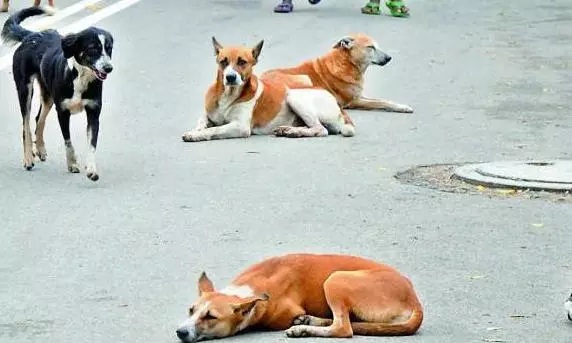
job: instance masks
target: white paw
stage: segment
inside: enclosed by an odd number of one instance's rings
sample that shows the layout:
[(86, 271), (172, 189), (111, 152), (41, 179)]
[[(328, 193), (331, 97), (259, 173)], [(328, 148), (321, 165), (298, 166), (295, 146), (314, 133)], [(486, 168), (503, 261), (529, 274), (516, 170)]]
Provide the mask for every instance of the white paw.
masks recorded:
[(397, 112), (404, 113), (412, 113), (414, 112), (413, 108), (407, 105), (401, 104), (397, 106)]
[(298, 337), (305, 337), (309, 336), (309, 334), (307, 330), (308, 327), (305, 325), (296, 325), (298, 326), (293, 326), (286, 330), (285, 333), (287, 337), (295, 338)]
[(185, 142), (196, 142), (203, 141), (207, 140), (200, 132), (195, 130), (190, 130), (192, 131), (185, 132), (182, 137), (182, 140)]
[(301, 325), (310, 325), (311, 321), (311, 317), (307, 315), (301, 315), (293, 319), (292, 326)]

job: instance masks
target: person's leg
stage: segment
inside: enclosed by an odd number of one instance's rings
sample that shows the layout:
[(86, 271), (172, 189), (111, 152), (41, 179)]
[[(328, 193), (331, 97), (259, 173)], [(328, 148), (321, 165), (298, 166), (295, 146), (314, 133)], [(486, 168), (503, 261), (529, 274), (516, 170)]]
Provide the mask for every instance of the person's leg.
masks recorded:
[(385, 3), (389, 10), (390, 10), (390, 14), (395, 17), (408, 17), (409, 15), (409, 9), (405, 4), (403, 0), (387, 0)]
[(274, 12), (279, 13), (288, 13), (292, 12), (294, 7), (293, 6), (292, 0), (281, 0), (281, 3), (274, 7)]
[(380, 5), (380, 0), (369, 0), (369, 1), (365, 6), (361, 8), (361, 12), (364, 14), (379, 15), (381, 14)]

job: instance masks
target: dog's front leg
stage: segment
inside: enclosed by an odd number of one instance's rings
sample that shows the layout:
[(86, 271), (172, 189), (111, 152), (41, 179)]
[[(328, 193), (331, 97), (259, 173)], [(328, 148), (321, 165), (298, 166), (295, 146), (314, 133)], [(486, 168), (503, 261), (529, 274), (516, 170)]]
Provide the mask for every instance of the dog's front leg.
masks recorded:
[(65, 145), (66, 153), (66, 159), (68, 171), (72, 173), (79, 173), (79, 169), (75, 152), (71, 139), (69, 124), (70, 124), (70, 117), (71, 115), (69, 111), (58, 106), (57, 109), (58, 115), (58, 119), (60, 126)]
[(390, 112), (409, 113), (413, 113), (413, 109), (408, 105), (395, 103), (391, 101), (383, 99), (376, 99), (360, 96), (360, 98), (353, 100), (347, 107), (348, 109), (371, 110), (380, 110)]
[(185, 133), (182, 138), (184, 142), (196, 142), (217, 139), (244, 138), (251, 136), (251, 129), (249, 123), (242, 122), (238, 121), (234, 121), (224, 125), (210, 127), (200, 130), (192, 130)]
[(86, 106), (85, 109), (87, 116), (87, 130), (88, 151), (86, 161), (86, 176), (91, 180), (96, 182), (99, 178), (95, 158), (95, 154), (98, 140), (99, 126), (99, 119), (101, 110), (101, 106), (99, 104), (95, 104), (91, 106)]
[(198, 118), (197, 124), (194, 130), (196, 131), (201, 130), (203, 130), (211, 126), (208, 117), (209, 116), (205, 113)]

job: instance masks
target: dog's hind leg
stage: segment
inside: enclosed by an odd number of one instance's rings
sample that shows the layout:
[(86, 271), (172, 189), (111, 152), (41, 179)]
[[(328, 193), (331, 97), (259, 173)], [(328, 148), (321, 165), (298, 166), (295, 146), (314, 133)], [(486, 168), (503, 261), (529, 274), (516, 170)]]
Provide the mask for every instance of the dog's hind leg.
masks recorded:
[[(373, 335), (380, 336), (403, 335), (411, 335), (415, 333), (421, 324), (423, 317), (423, 311), (409, 280), (392, 270), (381, 269), (379, 270), (344, 271), (333, 272), (324, 284), (324, 290), (327, 302), (333, 314), (333, 320), (331, 325), (322, 327), (303, 325), (294, 326), (287, 330), (286, 334), (290, 337), (316, 336), (321, 337), (350, 337), (354, 335)], [(359, 322), (350, 322), (350, 314), (358, 318)]]
[(353, 100), (346, 108), (350, 109), (367, 110), (378, 110), (390, 112), (409, 113), (413, 113), (413, 109), (408, 105), (395, 103), (391, 101), (382, 99), (374, 99), (360, 96), (360, 98)]
[(36, 140), (36, 150), (35, 154), (38, 156), (41, 161), (45, 161), (47, 157), (44, 138), (43, 133), (44, 135), (45, 124), (47, 116), (51, 109), (53, 105), (53, 99), (49, 95), (43, 86), (40, 85), (41, 95), (41, 105), (39, 109), (38, 113), (35, 119), (36, 121), (36, 128), (35, 132)]
[(25, 170), (31, 170), (34, 166), (34, 160), (31, 128), (30, 127), (31, 105), (33, 94), (33, 78), (29, 78), (24, 82), (16, 82), (16, 84), (23, 123), (23, 146), (24, 152), (23, 163)]
[(71, 115), (69, 111), (61, 108), (57, 108), (58, 115), (58, 119), (64, 142), (66, 150), (66, 159), (68, 171), (72, 173), (79, 173), (80, 171), (78, 166), (77, 159), (73, 145), (71, 141), (70, 128), (69, 130), (70, 117)]
[[(276, 136), (280, 136), (293, 138), (306, 137), (323, 137), (328, 135), (328, 131), (324, 125), (320, 122), (320, 115), (323, 110), (323, 98), (319, 96), (318, 90), (310, 89), (295, 89), (289, 91), (285, 101), (291, 109), (306, 125), (301, 127), (287, 126), (280, 126), (273, 131)], [(326, 112), (332, 109), (326, 108)], [(337, 105), (334, 98), (334, 103)]]

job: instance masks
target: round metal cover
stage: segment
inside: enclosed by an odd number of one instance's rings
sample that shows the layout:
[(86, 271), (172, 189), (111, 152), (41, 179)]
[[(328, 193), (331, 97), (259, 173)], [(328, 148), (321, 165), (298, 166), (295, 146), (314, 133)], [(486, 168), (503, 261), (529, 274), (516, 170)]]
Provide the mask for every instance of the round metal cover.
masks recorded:
[(566, 160), (539, 160), (535, 161), (511, 161), (471, 164), (460, 167), (456, 169), (454, 174), (458, 177), (466, 181), (479, 184), (496, 187), (505, 187), (529, 189), (552, 190), (572, 190), (572, 161)]

